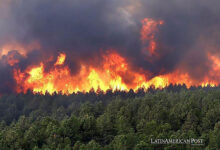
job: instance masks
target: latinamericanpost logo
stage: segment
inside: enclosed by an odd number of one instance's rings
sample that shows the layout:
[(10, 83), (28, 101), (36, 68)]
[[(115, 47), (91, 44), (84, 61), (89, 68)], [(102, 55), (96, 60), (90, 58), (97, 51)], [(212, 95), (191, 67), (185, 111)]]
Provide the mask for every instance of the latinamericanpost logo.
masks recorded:
[(183, 144), (192, 145), (204, 145), (204, 140), (202, 139), (197, 139), (191, 138), (189, 139), (151, 139), (151, 144), (180, 144), (185, 145)]

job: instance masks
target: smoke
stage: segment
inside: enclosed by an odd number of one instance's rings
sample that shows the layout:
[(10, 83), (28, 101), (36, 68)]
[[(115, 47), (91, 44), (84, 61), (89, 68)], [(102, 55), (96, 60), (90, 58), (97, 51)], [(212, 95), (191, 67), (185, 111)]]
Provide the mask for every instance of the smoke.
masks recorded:
[[(161, 0), (92, 0), (32, 0), (24, 1), (26, 0), (6, 1), (0, 0), (0, 51), (3, 51), (4, 46), (14, 42), (24, 45), (29, 45), (35, 41), (39, 43), (40, 47), (30, 47), (24, 51), (28, 52), (25, 57), (21, 56), (17, 65), (21, 70), (25, 70), (29, 65), (37, 65), (42, 61), (46, 61), (49, 56), (53, 56), (54, 61), (59, 52), (65, 52), (67, 55), (66, 65), (70, 66), (72, 73), (77, 73), (80, 68), (79, 63), (80, 61), (99, 66), (101, 61), (100, 54), (112, 48), (129, 61), (135, 71), (142, 69), (152, 72), (152, 77), (154, 76), (171, 72), (181, 66), (182, 71), (188, 72), (193, 78), (202, 80), (210, 68), (210, 63), (207, 56), (208, 52), (219, 55), (219, 39), (220, 17), (219, 0), (183, 0), (185, 1), (169, 0), (165, 1)], [(140, 40), (141, 20), (145, 18), (151, 18), (157, 20), (163, 20), (164, 24), (158, 28), (159, 32), (155, 35), (155, 39), (158, 45), (156, 51), (159, 56), (144, 54), (142, 50), (143, 46)], [(8, 90), (8, 84), (12, 87), (11, 67), (0, 64), (0, 79)], [(52, 63), (47, 63), (46, 70), (49, 70)], [(0, 93), (8, 91), (0, 86)]]

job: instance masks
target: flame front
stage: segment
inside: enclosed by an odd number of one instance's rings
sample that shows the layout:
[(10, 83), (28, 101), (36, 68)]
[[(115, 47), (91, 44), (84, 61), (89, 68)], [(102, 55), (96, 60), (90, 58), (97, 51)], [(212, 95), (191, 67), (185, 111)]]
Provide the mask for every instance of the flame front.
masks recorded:
[[(125, 58), (124, 58), (114, 51), (109, 51), (107, 54), (103, 55), (103, 65), (98, 68), (84, 64), (81, 64), (81, 68), (78, 74), (71, 74), (70, 68), (64, 65), (66, 56), (63, 52), (58, 56), (57, 60), (53, 67), (49, 72), (45, 72), (43, 62), (38, 66), (28, 69), (24, 72), (17, 70), (14, 71), (14, 75), (17, 82), (17, 92), (25, 92), (29, 89), (33, 90), (34, 93), (40, 93), (44, 94), (47, 92), (51, 94), (55, 92), (57, 93), (61, 92), (63, 94), (69, 94), (80, 91), (87, 92), (94, 88), (94, 91), (101, 90), (105, 92), (109, 89), (112, 89), (113, 91), (118, 90), (128, 91), (130, 89), (138, 90), (139, 88), (143, 88), (147, 89), (152, 86), (156, 88), (164, 88), (171, 84), (186, 84), (187, 88), (193, 85), (198, 85), (205, 86), (209, 85), (214, 86), (218, 84), (212, 81), (202, 82), (198, 83), (190, 78), (190, 76), (186, 73), (182, 73), (177, 70), (174, 72), (167, 74), (154, 77), (152, 79), (148, 80), (145, 73), (138, 73), (132, 70), (131, 66), (127, 62)], [(219, 64), (220, 61), (215, 59), (215, 63)]]

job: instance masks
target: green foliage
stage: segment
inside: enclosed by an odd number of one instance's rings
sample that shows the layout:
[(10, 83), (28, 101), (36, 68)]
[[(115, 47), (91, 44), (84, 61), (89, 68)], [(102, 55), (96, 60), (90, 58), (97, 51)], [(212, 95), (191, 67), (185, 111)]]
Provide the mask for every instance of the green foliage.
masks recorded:
[[(186, 150), (195, 149), (220, 150), (220, 89), (202, 90), (200, 89), (188, 90), (178, 87), (178, 90), (154, 90), (144, 93), (141, 90), (139, 94), (131, 91), (127, 93), (117, 91), (113, 94), (110, 90), (105, 94), (101, 91), (97, 94), (93, 92), (73, 94), (68, 96), (55, 94), (56, 95), (34, 95), (30, 93), (15, 95), (3, 95), (0, 99), (0, 150), (71, 150), (156, 150)], [(184, 145), (159, 145), (151, 144), (151, 139), (165, 139), (180, 139), (197, 138), (204, 139), (204, 145), (200, 146)]]

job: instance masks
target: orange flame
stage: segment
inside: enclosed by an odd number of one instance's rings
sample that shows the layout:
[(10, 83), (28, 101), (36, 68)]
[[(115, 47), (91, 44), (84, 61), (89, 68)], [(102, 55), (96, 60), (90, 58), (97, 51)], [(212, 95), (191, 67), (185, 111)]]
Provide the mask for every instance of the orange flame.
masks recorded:
[[(55, 92), (60, 92), (64, 94), (69, 94), (75, 92), (82, 91), (87, 92), (93, 89), (96, 91), (99, 89), (105, 91), (109, 89), (116, 90), (129, 90), (130, 88), (134, 88), (138, 86), (141, 82), (145, 80), (145, 76), (143, 74), (139, 74), (132, 71), (130, 71), (128, 64), (125, 59), (115, 52), (112, 52), (103, 56), (103, 67), (99, 68), (94, 67), (83, 64), (81, 64), (81, 68), (78, 74), (71, 74), (70, 70), (67, 66), (59, 67), (55, 67), (59, 64), (63, 64), (65, 60), (65, 54), (60, 54), (55, 64), (53, 69), (49, 72), (44, 72), (44, 64), (42, 63), (38, 66), (27, 69), (24, 73), (19, 70), (15, 70), (14, 75), (18, 85), (18, 93), (22, 88), (25, 93), (29, 89), (33, 90), (34, 93), (40, 93), (44, 94), (47, 92), (51, 94)], [(124, 76), (128, 75), (133, 80), (131, 83), (127, 83), (124, 80)]]
[(143, 52), (144, 51), (145, 52), (146, 50), (150, 52), (151, 55), (155, 54), (155, 51), (157, 47), (155, 39), (155, 34), (158, 30), (158, 26), (164, 24), (164, 22), (162, 20), (158, 21), (153, 20), (153, 19), (146, 18), (142, 20), (141, 38), (143, 44), (146, 45), (144, 44), (148, 43), (148, 47), (144, 48)]
[(62, 53), (58, 56), (56, 63), (54, 64), (57, 65), (61, 65), (65, 62), (66, 56), (66, 54)]
[(117, 53), (113, 51), (103, 55), (103, 64), (101, 68), (98, 68), (84, 64), (82, 62), (80, 71), (76, 74), (71, 74), (69, 66), (55, 67), (58, 65), (62, 65), (65, 60), (66, 56), (63, 52), (59, 55), (55, 64), (51, 71), (47, 72), (44, 71), (44, 64), (42, 63), (38, 66), (30, 68), (23, 72), (19, 70), (14, 70), (14, 77), (17, 82), (17, 92), (25, 92), (29, 89), (33, 90), (34, 93), (40, 93), (44, 94), (47, 92), (51, 94), (55, 92), (57, 93), (60, 92), (63, 94), (69, 94), (80, 91), (87, 92), (93, 89), (96, 91), (100, 89), (105, 92), (109, 89), (116, 90), (122, 90), (127, 91), (130, 89), (138, 90), (139, 88), (143, 88), (147, 89), (152, 86), (156, 88), (164, 88), (170, 84), (186, 84), (187, 88), (193, 85), (209, 86), (207, 85), (216, 86), (216, 82), (202, 82), (198, 83), (191, 79), (187, 73), (182, 73), (177, 70), (171, 73), (163, 75), (156, 76), (148, 81), (145, 73), (138, 73), (132, 70), (131, 66), (127, 63), (126, 59), (121, 56)]

